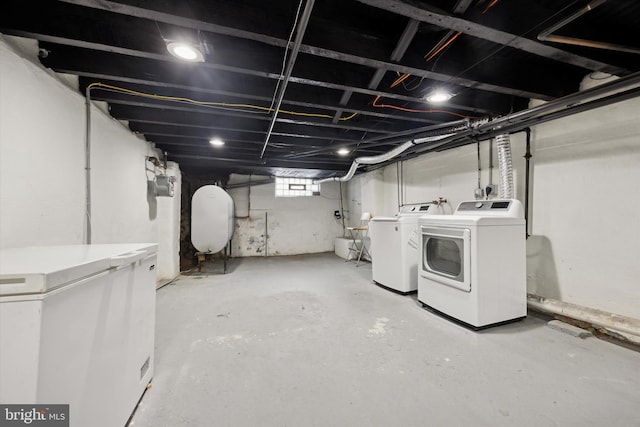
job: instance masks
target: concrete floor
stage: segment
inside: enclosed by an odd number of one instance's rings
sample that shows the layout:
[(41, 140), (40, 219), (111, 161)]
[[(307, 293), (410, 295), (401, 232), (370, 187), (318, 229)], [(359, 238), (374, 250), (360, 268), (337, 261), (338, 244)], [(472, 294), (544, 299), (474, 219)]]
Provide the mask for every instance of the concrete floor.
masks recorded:
[(402, 296), (371, 284), (371, 264), (356, 266), (330, 254), (231, 260), (230, 273), (185, 277), (158, 290), (155, 377), (132, 420), (133, 427), (192, 426), (350, 426), (640, 426), (640, 353), (596, 338), (579, 339), (546, 326), (546, 320), (531, 313), (526, 320), (475, 333), (420, 308), (415, 296)]

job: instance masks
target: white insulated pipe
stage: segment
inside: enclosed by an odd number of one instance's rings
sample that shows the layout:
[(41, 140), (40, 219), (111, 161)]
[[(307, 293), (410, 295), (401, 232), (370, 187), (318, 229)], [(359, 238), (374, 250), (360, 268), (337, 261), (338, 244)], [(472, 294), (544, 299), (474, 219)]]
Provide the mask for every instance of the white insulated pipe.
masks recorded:
[(640, 337), (640, 319), (637, 319), (602, 311), (594, 308), (584, 307), (548, 298), (541, 297), (533, 294), (527, 294), (527, 303), (530, 308), (541, 312), (560, 315), (588, 323), (614, 331), (621, 332)]
[(496, 142), (499, 170), (499, 197), (502, 199), (511, 199), (515, 198), (515, 193), (513, 183), (513, 169), (511, 151), (510, 138), (508, 134), (501, 134), (496, 137)]

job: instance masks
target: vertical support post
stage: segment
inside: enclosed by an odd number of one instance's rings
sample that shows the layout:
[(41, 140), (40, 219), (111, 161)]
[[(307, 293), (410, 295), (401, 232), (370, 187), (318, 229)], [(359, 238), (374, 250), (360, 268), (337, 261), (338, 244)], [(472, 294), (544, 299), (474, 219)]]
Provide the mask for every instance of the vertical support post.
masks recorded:
[(86, 184), (85, 194), (86, 236), (86, 244), (92, 244), (91, 206), (92, 201), (91, 192), (91, 115), (90, 92), (91, 88), (87, 86), (86, 91), (85, 103), (86, 109), (86, 123), (85, 146), (85, 186)]
[(227, 270), (227, 250), (229, 246), (229, 243), (226, 244), (224, 248), (224, 260), (223, 273), (226, 274)]
[(526, 165), (525, 170), (525, 198), (524, 202), (525, 230), (525, 236), (528, 240), (529, 235), (529, 215), (530, 181), (530, 159), (532, 158), (530, 140), (531, 142), (531, 131), (530, 127), (525, 129), (526, 135), (526, 151), (524, 156)]
[(269, 256), (268, 255), (268, 212), (265, 212), (265, 253), (265, 257)]

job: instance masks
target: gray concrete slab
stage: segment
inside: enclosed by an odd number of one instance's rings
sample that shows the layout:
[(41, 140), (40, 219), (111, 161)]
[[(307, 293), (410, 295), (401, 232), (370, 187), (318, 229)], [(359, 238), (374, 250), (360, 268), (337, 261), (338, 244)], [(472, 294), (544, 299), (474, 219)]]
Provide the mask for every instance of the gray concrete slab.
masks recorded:
[(551, 328), (578, 338), (587, 338), (592, 336), (593, 334), (589, 331), (567, 323), (559, 320), (552, 320), (547, 322), (547, 326)]
[(640, 426), (640, 353), (594, 338), (580, 339), (546, 327), (546, 320), (530, 314), (525, 320), (475, 333), (421, 308), (415, 297), (396, 294), (371, 283), (371, 265), (346, 263), (332, 253), (302, 256), (233, 259), (230, 273), (180, 279), (158, 291), (155, 377), (132, 420), (133, 427), (193, 426), (457, 426)]

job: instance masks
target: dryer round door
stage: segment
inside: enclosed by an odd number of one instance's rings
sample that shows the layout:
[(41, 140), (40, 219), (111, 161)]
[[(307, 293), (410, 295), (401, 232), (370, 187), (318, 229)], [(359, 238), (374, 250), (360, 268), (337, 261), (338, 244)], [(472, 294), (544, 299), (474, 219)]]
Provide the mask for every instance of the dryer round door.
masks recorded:
[(422, 226), (421, 265), (421, 275), (438, 283), (456, 288), (467, 292), (471, 292), (470, 230), (466, 228), (459, 228), (428, 226)]

